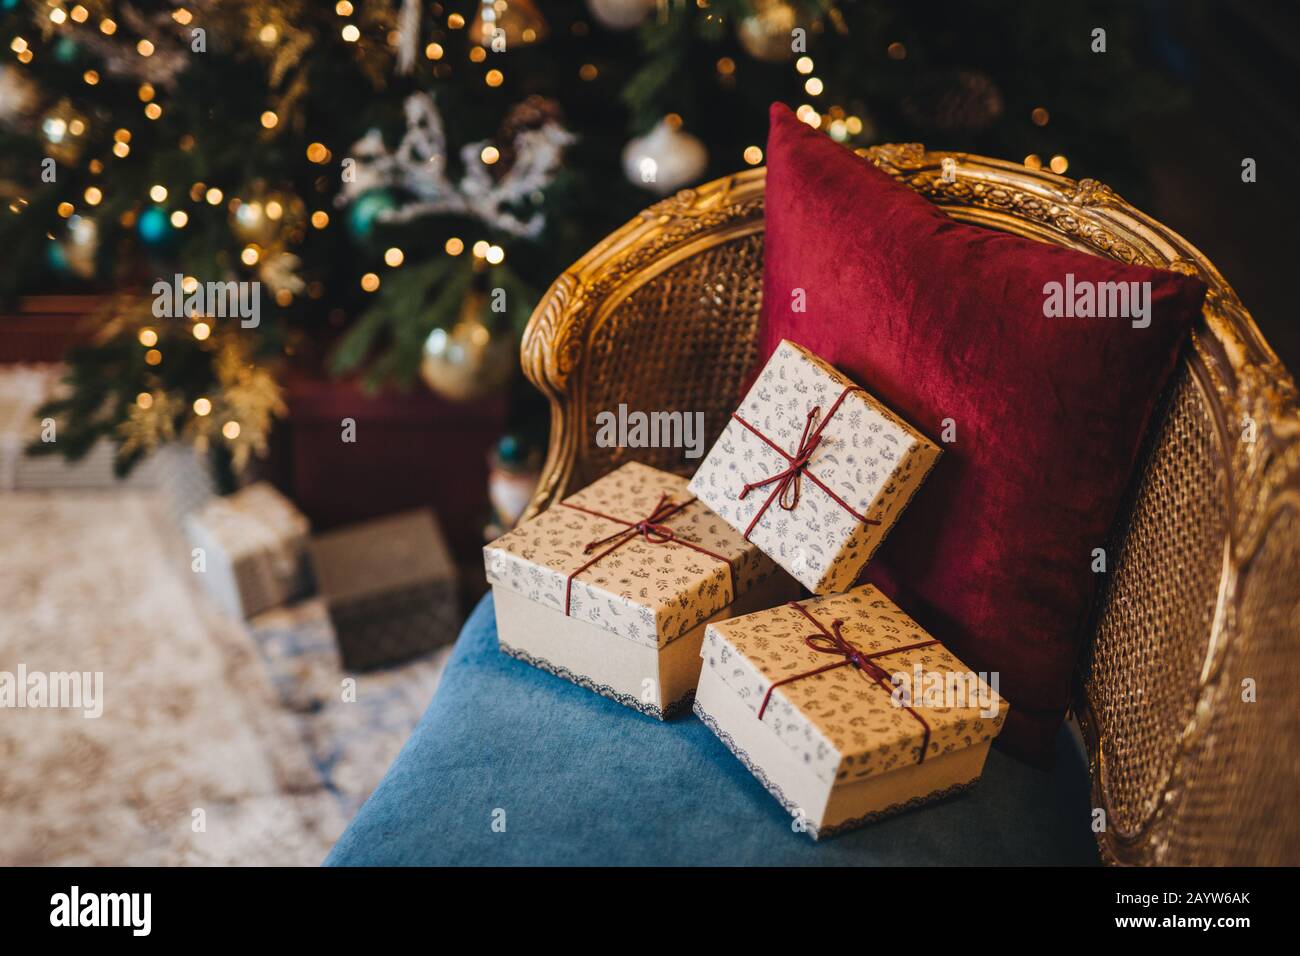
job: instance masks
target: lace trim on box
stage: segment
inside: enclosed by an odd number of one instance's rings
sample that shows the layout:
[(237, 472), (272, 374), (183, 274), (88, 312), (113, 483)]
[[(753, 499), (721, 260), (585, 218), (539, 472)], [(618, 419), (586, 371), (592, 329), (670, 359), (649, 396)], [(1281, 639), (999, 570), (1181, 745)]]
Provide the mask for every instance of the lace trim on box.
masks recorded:
[(607, 685), (598, 683), (586, 676), (498, 641), (501, 651), (507, 655), (635, 710), (658, 720), (667, 720), (686, 712), (694, 699), (695, 690), (691, 689), (678, 699), (672, 702), (665, 708), (643, 702), (633, 696), (622, 693)]
[[(979, 780), (977, 778), (968, 782), (957, 784), (875, 811), (828, 826), (819, 827), (805, 818), (804, 825), (814, 840), (830, 837), (930, 803), (950, 798), (971, 790)], [(705, 711), (697, 699), (693, 706), (693, 711), (772, 796), (794, 817), (801, 808), (786, 796), (777, 784), (769, 779), (764, 771), (735, 740), (729, 733), (721, 728), (713, 717)]]

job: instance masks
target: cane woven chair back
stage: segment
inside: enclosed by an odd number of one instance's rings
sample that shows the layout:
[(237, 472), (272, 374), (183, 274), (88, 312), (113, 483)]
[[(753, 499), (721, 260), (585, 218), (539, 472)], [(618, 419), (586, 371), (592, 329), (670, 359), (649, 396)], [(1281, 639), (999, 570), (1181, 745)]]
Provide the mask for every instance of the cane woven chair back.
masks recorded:
[[(907, 145), (873, 147), (859, 153), (956, 219), (1110, 258), (1199, 275), (1209, 286), (1204, 312), (1158, 410), (1117, 528), (1074, 703), (1089, 755), (1098, 842), (1105, 860), (1144, 864), (1300, 863), (1300, 553), (1300, 421), (1294, 384), (1227, 283), (1196, 249), (1095, 181), (1079, 181), (1001, 161)], [(689, 474), (681, 449), (598, 447), (594, 417), (602, 409), (705, 411), (707, 451), (739, 399), (742, 379), (755, 360), (762, 277), (764, 169), (756, 169), (687, 190), (652, 206), (602, 242), (556, 280), (531, 318), (521, 347), (525, 374), (551, 400), (552, 426), (548, 456), (530, 515), (630, 459)], [(946, 157), (956, 161), (955, 176), (941, 172)]]

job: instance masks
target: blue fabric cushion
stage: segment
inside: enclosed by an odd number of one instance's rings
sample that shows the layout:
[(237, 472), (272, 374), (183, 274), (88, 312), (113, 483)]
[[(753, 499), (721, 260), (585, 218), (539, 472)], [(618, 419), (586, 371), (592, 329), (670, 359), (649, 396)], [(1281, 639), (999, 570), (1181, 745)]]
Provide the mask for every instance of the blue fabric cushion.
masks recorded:
[(820, 842), (792, 830), (792, 819), (694, 715), (663, 724), (499, 653), (490, 595), (468, 619), (432, 703), (395, 763), (329, 855), (326, 865), (548, 865), (1085, 864), (1098, 862), (1090, 822), (1088, 777), (1081, 752), (1065, 730), (1058, 739), (1056, 764), (1050, 773), (1033, 769), (993, 750), (981, 780), (971, 793)]

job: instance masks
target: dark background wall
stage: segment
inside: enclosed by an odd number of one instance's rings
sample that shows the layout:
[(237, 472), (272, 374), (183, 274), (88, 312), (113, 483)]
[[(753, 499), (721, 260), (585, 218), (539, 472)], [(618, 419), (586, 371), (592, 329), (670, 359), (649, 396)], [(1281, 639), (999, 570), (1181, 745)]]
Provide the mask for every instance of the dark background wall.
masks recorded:
[[(1300, 369), (1300, 318), (1295, 287), (1300, 205), (1296, 168), (1300, 160), (1300, 3), (1235, 0), (1202, 6), (1169, 1), (1149, 4), (1151, 16), (1168, 20), (1168, 44), (1162, 49), (1169, 69), (1185, 83), (1190, 96), (1176, 109), (1158, 110), (1133, 132), (1135, 155), (1144, 169), (1149, 197), (1145, 210), (1186, 237), (1213, 261), (1244, 302), (1269, 341), (1293, 375)], [(1257, 182), (1242, 183), (1241, 162), (1247, 156), (1257, 161)]]

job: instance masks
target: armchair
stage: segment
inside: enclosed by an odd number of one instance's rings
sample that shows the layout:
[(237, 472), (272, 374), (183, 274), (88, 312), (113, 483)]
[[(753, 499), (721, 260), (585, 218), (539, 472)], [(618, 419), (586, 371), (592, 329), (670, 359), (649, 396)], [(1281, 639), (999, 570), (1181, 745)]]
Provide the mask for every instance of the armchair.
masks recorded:
[[(1096, 834), (1103, 860), (1135, 864), (1295, 863), (1300, 857), (1300, 821), (1293, 809), (1300, 783), (1300, 414), (1293, 382), (1222, 275), (1194, 247), (1093, 180), (1073, 180), (1013, 163), (905, 144), (858, 152), (958, 220), (1115, 259), (1199, 275), (1209, 287), (1202, 316), (1153, 420), (1126, 507), (1113, 533), (1112, 563), (1095, 609), (1092, 638), (1080, 661), (1073, 709), (1087, 747), (1093, 806), (1105, 811), (1105, 827)], [(599, 447), (594, 440), (594, 412), (618, 406), (704, 410), (708, 443), (722, 430), (755, 357), (762, 282), (764, 169), (754, 169), (705, 184), (657, 203), (601, 242), (555, 281), (530, 320), (522, 346), (523, 371), (550, 401), (553, 428), (542, 478), (527, 514), (533, 515), (627, 460), (682, 471), (679, 451)], [(956, 160), (955, 178), (940, 173), (945, 158)]]

